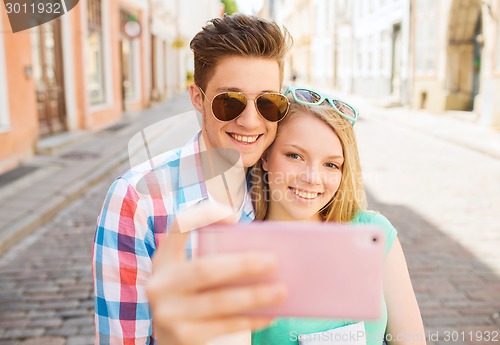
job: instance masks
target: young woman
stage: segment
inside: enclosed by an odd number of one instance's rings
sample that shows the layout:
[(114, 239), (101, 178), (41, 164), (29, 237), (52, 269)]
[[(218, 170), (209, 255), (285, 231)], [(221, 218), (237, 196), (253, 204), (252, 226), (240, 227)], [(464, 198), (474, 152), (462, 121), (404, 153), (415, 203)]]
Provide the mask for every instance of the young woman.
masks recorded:
[[(353, 126), (357, 119), (357, 112), (345, 102), (324, 96), (317, 92), (303, 88), (289, 88), (287, 92), (290, 103), (289, 113), (279, 125), (276, 139), (252, 170), (252, 196), (257, 220), (276, 221), (315, 221), (375, 224), (385, 230), (384, 297), (382, 316), (376, 321), (344, 320), (327, 320), (292, 318), (277, 319), (270, 327), (252, 333), (252, 344), (299, 344), (299, 335), (306, 339), (308, 334), (333, 330), (341, 331), (341, 327), (355, 324), (361, 329), (367, 345), (380, 344), (385, 340), (390, 344), (425, 344), (425, 336), (421, 317), (410, 279), (404, 255), (393, 226), (383, 215), (366, 209), (366, 202), (356, 141)], [(324, 337), (319, 339), (328, 339), (326, 332)]]

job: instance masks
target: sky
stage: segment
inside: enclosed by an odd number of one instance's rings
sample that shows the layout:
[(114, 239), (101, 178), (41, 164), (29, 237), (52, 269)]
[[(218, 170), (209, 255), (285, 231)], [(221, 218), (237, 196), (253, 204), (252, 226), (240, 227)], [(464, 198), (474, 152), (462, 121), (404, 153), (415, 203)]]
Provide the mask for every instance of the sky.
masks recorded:
[(263, 1), (264, 0), (236, 0), (237, 5), (240, 12), (248, 14), (253, 14), (257, 12), (262, 7)]

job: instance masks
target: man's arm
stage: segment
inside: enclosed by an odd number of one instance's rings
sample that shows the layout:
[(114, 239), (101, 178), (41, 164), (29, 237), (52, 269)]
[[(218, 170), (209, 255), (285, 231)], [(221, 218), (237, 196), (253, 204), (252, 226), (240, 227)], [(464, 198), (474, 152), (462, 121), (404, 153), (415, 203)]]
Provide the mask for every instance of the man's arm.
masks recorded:
[(93, 272), (95, 299), (95, 344), (149, 344), (152, 338), (152, 327), (151, 316), (145, 290), (147, 282), (151, 274), (151, 255), (155, 248), (155, 241), (152, 230), (148, 226), (148, 220), (139, 196), (126, 180), (119, 178), (113, 184), (109, 190), (98, 220), (93, 250)]
[[(258, 284), (242, 287), (230, 287), (231, 283), (266, 275), (275, 270), (277, 266), (276, 257), (272, 254), (255, 252), (220, 254), (197, 258), (193, 261), (185, 261), (184, 248), (189, 236), (185, 226), (179, 226), (178, 219), (184, 217), (178, 217), (172, 223), (165, 238), (159, 242), (158, 249), (153, 258), (153, 273), (148, 286), (148, 295), (153, 315), (156, 336), (159, 345), (205, 345), (211, 340), (219, 336), (245, 330), (254, 330), (268, 326), (273, 319), (268, 317), (255, 317), (241, 316), (242, 313), (262, 307), (278, 304), (286, 299), (286, 287), (281, 284)], [(187, 230), (220, 221), (227, 212), (223, 212), (220, 207), (207, 204), (201, 206), (195, 206), (185, 211), (184, 216), (191, 221)], [(221, 221), (229, 224), (237, 222), (238, 217), (234, 215)]]

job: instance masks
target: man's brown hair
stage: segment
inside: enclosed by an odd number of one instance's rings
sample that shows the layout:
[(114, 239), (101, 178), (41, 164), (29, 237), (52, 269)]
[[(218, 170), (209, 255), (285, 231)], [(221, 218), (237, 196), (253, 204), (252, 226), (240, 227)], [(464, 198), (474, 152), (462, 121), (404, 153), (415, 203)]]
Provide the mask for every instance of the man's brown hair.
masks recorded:
[(190, 46), (194, 53), (194, 82), (205, 91), (209, 80), (214, 74), (216, 65), (221, 59), (232, 56), (266, 58), (277, 60), (280, 71), (280, 85), (283, 80), (283, 69), (285, 56), (292, 44), (292, 39), (289, 33), (285, 28), (281, 29), (276, 23), (258, 17), (241, 14), (235, 14), (230, 16), (226, 15), (222, 18), (216, 18), (209, 21), (205, 27), (192, 39)]

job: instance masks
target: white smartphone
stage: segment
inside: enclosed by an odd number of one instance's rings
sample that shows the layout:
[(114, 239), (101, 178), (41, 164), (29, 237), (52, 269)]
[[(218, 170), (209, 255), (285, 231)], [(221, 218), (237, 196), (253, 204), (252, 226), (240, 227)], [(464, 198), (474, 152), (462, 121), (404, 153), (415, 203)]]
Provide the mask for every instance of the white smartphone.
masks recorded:
[(247, 314), (283, 317), (306, 317), (366, 320), (376, 319), (380, 317), (382, 305), (382, 277), (384, 246), (383, 231), (377, 227), (365, 225), (348, 225), (326, 222), (321, 223), (303, 222), (254, 222), (245, 224), (229, 225), (210, 225), (198, 231), (198, 247), (197, 252), (200, 256), (216, 254), (249, 251), (265, 251), (274, 253), (278, 260), (278, 268), (275, 273), (260, 280), (238, 282), (238, 285), (260, 282), (282, 282), (288, 287), (288, 296), (285, 302), (276, 306), (259, 309)]

